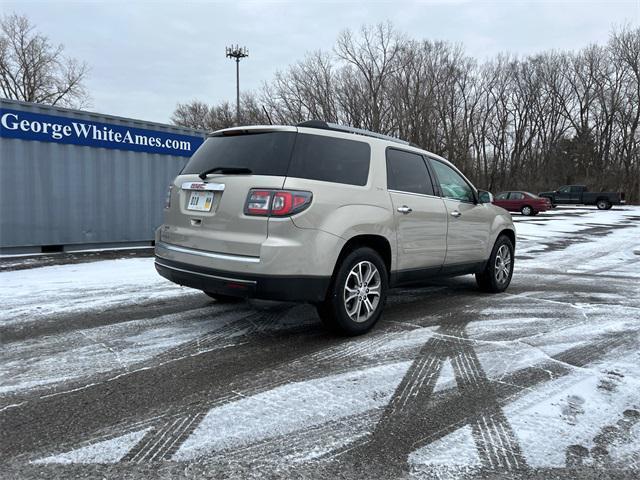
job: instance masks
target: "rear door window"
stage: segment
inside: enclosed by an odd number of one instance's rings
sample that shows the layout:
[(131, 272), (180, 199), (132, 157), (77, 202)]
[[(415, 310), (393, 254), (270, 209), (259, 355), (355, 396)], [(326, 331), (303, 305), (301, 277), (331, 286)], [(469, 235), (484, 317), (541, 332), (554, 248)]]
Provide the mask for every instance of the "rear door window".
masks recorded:
[(286, 174), (296, 134), (295, 132), (281, 132), (264, 132), (235, 135), (228, 135), (209, 137), (198, 150), (194, 153), (182, 172), (184, 174), (197, 174), (216, 167), (232, 167), (247, 168), (255, 175), (285, 176)]
[(429, 195), (434, 195), (433, 187), (429, 173), (423, 157), (417, 154), (391, 148), (388, 148), (386, 152), (387, 179), (388, 189), (397, 191)]
[(524, 199), (524, 194), (520, 192), (511, 192), (509, 198), (509, 199), (514, 200), (520, 200)]
[(289, 170), (287, 175), (293, 177), (362, 186), (367, 184), (370, 164), (370, 147), (368, 143), (346, 139), (307, 134), (298, 134)]

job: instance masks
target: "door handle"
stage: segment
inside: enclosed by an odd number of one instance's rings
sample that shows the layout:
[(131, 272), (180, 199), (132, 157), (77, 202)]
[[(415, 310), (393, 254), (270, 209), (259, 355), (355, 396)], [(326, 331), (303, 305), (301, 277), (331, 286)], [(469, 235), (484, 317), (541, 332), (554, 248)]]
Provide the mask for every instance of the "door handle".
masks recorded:
[(407, 214), (412, 212), (412, 209), (409, 207), (405, 205), (402, 206), (397, 208), (398, 213)]
[(457, 210), (455, 210), (450, 213), (451, 215), (452, 216), (456, 218), (460, 217), (462, 214)]

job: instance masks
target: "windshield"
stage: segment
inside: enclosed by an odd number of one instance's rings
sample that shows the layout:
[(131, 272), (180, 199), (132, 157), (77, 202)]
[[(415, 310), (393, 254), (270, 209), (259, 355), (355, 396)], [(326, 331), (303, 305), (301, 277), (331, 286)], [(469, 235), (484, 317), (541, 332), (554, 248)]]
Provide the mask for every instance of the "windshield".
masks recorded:
[(219, 167), (248, 169), (255, 175), (285, 176), (287, 171), (295, 138), (296, 132), (261, 132), (248, 134), (210, 137), (203, 144), (193, 155), (183, 170), (181, 174), (198, 174)]

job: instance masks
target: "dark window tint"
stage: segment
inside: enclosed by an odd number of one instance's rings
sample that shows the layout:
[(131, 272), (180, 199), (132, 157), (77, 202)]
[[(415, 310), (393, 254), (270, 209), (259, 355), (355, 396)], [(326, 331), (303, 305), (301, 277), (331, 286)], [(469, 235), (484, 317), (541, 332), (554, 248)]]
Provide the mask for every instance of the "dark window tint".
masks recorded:
[(407, 152), (394, 149), (387, 149), (386, 155), (387, 169), (387, 180), (388, 188), (392, 190), (430, 195), (434, 195), (433, 187), (431, 181), (426, 165), (422, 156)]
[(181, 173), (186, 174), (197, 174), (215, 167), (237, 167), (250, 169), (254, 175), (264, 175), (285, 176), (289, 162), (296, 134), (292, 132), (263, 132), (249, 134), (209, 137), (193, 155)]
[(524, 199), (524, 194), (520, 192), (511, 192), (509, 198), (509, 199), (514, 200), (520, 200)]
[(304, 134), (298, 134), (291, 165), (287, 176), (323, 181), (364, 186), (367, 182), (370, 160), (370, 148), (367, 143), (323, 136)]
[(571, 186), (571, 193), (580, 193), (582, 191), (582, 187), (580, 186)]

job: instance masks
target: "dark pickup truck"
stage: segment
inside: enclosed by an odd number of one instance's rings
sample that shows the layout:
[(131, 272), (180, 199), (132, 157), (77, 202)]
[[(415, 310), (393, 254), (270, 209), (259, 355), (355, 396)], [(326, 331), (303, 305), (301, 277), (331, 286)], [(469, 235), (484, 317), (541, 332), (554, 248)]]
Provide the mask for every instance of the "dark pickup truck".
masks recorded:
[(546, 198), (550, 200), (553, 207), (562, 204), (571, 204), (596, 205), (598, 209), (603, 210), (609, 209), (614, 205), (625, 204), (625, 194), (622, 192), (589, 192), (586, 186), (582, 185), (568, 185), (561, 187), (554, 191), (548, 192), (542, 192), (537, 195)]

